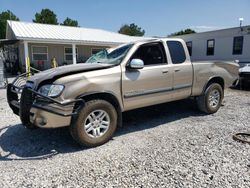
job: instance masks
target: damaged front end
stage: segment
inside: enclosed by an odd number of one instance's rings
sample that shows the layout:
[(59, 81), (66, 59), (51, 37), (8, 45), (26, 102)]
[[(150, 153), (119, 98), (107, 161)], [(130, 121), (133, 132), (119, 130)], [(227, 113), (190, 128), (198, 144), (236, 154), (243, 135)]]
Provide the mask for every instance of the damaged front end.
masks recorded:
[(20, 116), (21, 121), (23, 125), (30, 129), (38, 127), (45, 128), (56, 128), (70, 125), (73, 116), (76, 116), (81, 108), (85, 105), (83, 99), (72, 99), (61, 101), (57, 100), (52, 97), (46, 96), (38, 92), (34, 87), (34, 82), (27, 80), (28, 72), (17, 77), (12, 83), (7, 85), (7, 97), (8, 103), (10, 107), (16, 115)]

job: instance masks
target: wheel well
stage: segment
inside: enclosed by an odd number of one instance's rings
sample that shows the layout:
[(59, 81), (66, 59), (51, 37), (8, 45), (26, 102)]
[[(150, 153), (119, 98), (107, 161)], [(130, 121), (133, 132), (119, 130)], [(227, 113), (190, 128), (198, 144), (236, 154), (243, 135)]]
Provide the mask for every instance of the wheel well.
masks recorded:
[(220, 77), (214, 77), (210, 79), (206, 85), (205, 89), (210, 85), (213, 83), (219, 83), (217, 84), (221, 85), (221, 86), (224, 91), (224, 85), (225, 87), (224, 83), (225, 85), (224, 80), (224, 79)]
[(121, 109), (120, 105), (119, 103), (115, 96), (111, 95), (113, 94), (105, 93), (93, 93), (95, 94), (91, 94), (80, 97), (83, 98), (85, 102), (96, 99), (100, 99), (105, 100), (111, 103), (115, 108), (119, 108), (120, 111)]
[(89, 94), (79, 97), (81, 98), (86, 102), (87, 102), (91, 100), (100, 99), (107, 101), (112, 104), (115, 108), (117, 112), (118, 118), (118, 126), (121, 127), (122, 125), (122, 109), (119, 102), (115, 96), (109, 93), (91, 93), (93, 94)]

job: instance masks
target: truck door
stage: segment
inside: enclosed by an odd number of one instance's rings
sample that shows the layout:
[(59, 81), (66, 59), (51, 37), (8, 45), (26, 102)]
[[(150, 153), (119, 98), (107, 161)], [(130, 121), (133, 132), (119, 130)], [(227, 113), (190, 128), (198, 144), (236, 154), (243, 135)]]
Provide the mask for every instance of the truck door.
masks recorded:
[(171, 100), (172, 81), (172, 70), (170, 66), (167, 61), (165, 50), (162, 42), (154, 42), (145, 44), (139, 47), (132, 56), (129, 61), (133, 59), (139, 59), (143, 60), (144, 64), (144, 68), (140, 69), (131, 69), (127, 67), (122, 71), (122, 91), (123, 95), (124, 109), (127, 110), (151, 105), (169, 101)]
[(190, 96), (192, 91), (193, 73), (193, 68), (189, 56), (187, 56), (188, 52), (183, 46), (182, 42), (175, 40), (171, 40), (167, 41), (167, 44), (171, 58), (173, 71), (173, 100), (182, 99)]

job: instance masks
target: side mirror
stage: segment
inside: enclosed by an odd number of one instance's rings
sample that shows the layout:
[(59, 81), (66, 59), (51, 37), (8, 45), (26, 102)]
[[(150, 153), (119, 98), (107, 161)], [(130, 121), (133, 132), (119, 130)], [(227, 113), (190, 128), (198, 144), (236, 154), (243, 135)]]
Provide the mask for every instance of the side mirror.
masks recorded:
[(139, 59), (132, 59), (129, 64), (129, 68), (134, 69), (140, 69), (144, 68), (144, 64), (143, 60)]

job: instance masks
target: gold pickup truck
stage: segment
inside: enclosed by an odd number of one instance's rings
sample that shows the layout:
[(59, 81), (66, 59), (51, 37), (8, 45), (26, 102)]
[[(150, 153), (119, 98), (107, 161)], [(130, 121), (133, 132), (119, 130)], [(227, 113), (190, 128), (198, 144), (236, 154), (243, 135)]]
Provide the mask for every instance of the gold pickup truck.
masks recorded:
[(7, 91), (8, 103), (15, 114), (19, 115), (24, 126), (32, 129), (37, 127), (44, 128), (55, 128), (69, 126), (72, 137), (80, 144), (90, 147), (101, 145), (110, 139), (118, 126), (122, 124), (122, 113), (126, 111), (152, 105), (169, 102), (191, 97), (196, 98), (198, 106), (200, 110), (208, 114), (215, 113), (220, 107), (224, 94), (224, 88), (230, 86), (238, 80), (238, 72), (239, 68), (238, 63), (222, 61), (209, 61), (191, 62), (187, 47), (184, 41), (180, 39), (153, 39), (126, 44), (112, 49), (103, 50), (89, 58), (86, 63), (82, 64), (64, 66), (44, 71), (34, 75), (24, 82), (21, 81), (24, 75), (17, 77), (13, 83), (8, 85)]

